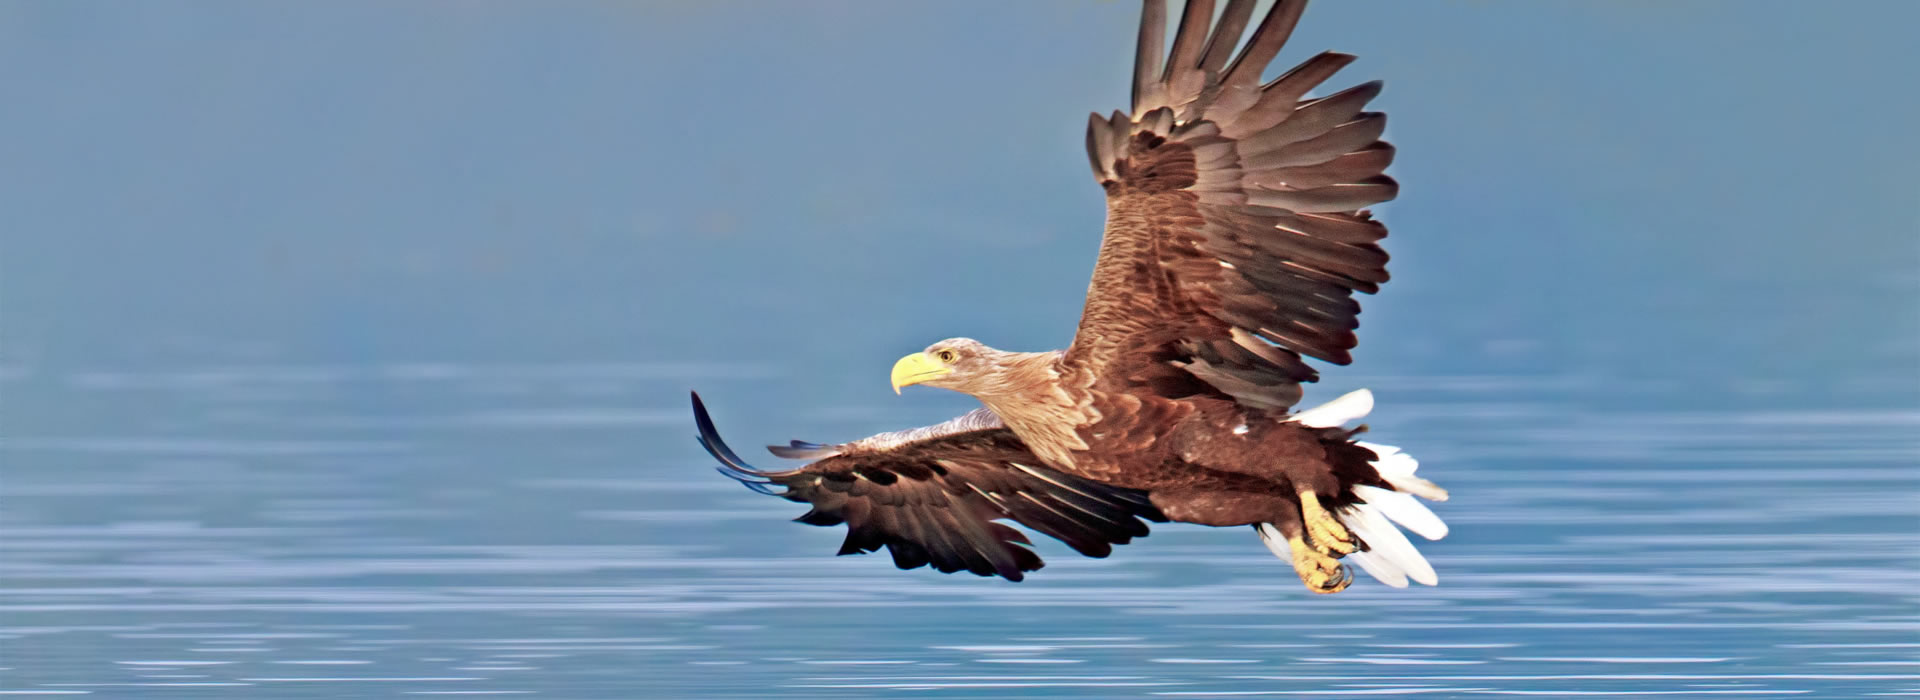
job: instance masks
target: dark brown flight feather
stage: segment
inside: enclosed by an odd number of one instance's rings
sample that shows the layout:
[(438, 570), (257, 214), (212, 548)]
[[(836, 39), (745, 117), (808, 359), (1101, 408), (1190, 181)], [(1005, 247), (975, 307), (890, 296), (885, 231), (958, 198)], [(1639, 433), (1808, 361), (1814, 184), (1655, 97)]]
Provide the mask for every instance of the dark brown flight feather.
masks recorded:
[(1078, 333), (1064, 363), (1097, 378), (1094, 389), (1164, 395), (1166, 389), (1193, 392), (1192, 379), (1251, 408), (1281, 411), (1300, 399), (1299, 383), (1318, 378), (1302, 355), (1340, 364), (1350, 363), (1359, 311), (1353, 292), (1373, 293), (1387, 279), (1385, 254), (1376, 243), (1386, 232), (1364, 209), (1397, 196), (1397, 184), (1383, 173), (1395, 152), (1379, 139), (1385, 116), (1362, 110), (1381, 90), (1375, 81), (1307, 100), (1305, 95), (1354, 58), (1329, 51), (1262, 85), (1259, 78), (1299, 22), (1304, 1), (1282, 0), (1266, 15), (1230, 66), (1225, 61), (1252, 12), (1254, 0), (1230, 0), (1203, 53), (1193, 48), (1212, 15), (1211, 3), (1190, 3), (1164, 69), (1159, 51), (1166, 11), (1159, 0), (1147, 0), (1136, 63), (1133, 116), (1093, 117), (1088, 130), (1089, 157), (1108, 198), (1108, 225)]
[(700, 443), (724, 465), (720, 471), (755, 490), (813, 506), (796, 520), (818, 526), (848, 525), (848, 535), (839, 552), (844, 555), (888, 549), (897, 567), (907, 569), (927, 565), (946, 573), (964, 571), (1018, 581), (1044, 565), (1023, 534), (996, 520), (1010, 520), (1061, 541), (1088, 557), (1106, 557), (1114, 546), (1148, 534), (1146, 521), (1166, 522), (1142, 492), (1114, 487), (1060, 473), (1044, 466), (1015, 436), (988, 413), (976, 412), (939, 426), (887, 434), (836, 446), (800, 442), (768, 448), (776, 454), (816, 460), (791, 471), (764, 471), (748, 465), (722, 441), (699, 395), (692, 398)]

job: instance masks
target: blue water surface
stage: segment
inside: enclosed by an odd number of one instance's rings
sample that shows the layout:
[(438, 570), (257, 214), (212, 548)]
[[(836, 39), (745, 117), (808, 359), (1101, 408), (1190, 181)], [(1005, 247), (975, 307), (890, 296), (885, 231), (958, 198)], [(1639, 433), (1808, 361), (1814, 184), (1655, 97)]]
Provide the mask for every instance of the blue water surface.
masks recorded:
[[(1023, 584), (895, 569), (881, 556), (833, 558), (838, 532), (782, 522), (800, 507), (750, 493), (707, 470), (668, 386), (695, 376), (723, 393), (751, 393), (753, 369), (632, 363), (604, 365), (255, 366), (10, 377), (5, 389), (89, 415), (69, 432), (8, 439), (0, 614), (6, 691), (86, 692), (113, 697), (338, 697), (460, 692), (570, 697), (1164, 696), (1623, 693), (1852, 696), (1920, 688), (1913, 602), (1916, 414), (1909, 411), (1610, 411), (1581, 408), (1573, 396), (1603, 389), (1580, 377), (1374, 376), (1387, 399), (1374, 425), (1425, 457), (1423, 470), (1457, 495), (1438, 511), (1455, 526), (1447, 540), (1425, 545), (1443, 585), (1398, 591), (1364, 580), (1340, 596), (1314, 597), (1245, 530), (1166, 525), (1105, 560), (1080, 559), (1055, 542), (1040, 545), (1050, 565)], [(900, 403), (877, 390), (868, 411)]]

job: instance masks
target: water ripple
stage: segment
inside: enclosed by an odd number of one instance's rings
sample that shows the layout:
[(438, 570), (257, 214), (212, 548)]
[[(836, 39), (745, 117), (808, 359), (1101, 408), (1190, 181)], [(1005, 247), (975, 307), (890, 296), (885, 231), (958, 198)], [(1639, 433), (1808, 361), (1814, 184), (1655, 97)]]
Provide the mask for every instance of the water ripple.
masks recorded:
[[(1168, 524), (1105, 559), (1083, 559), (1051, 541), (1036, 546), (1049, 565), (1024, 584), (894, 569), (885, 556), (834, 557), (842, 532), (783, 523), (804, 509), (718, 480), (682, 430), (683, 397), (647, 394), (685, 366), (484, 366), (421, 364), (367, 368), (204, 368), (158, 373), (91, 371), (64, 383), (29, 374), (6, 385), (108, 417), (70, 430), (8, 435), (0, 540), (0, 641), (34, 655), (0, 670), (0, 694), (189, 694), (193, 697), (456, 694), (576, 697), (700, 696), (846, 698), (937, 692), (985, 697), (1494, 695), (1865, 696), (1920, 688), (1914, 653), (1920, 554), (1910, 547), (1920, 480), (1920, 415), (1910, 411), (1596, 412), (1556, 404), (1558, 394), (1596, 386), (1582, 379), (1426, 378), (1404, 388), (1415, 400), (1383, 407), (1377, 429), (1420, 449), (1423, 468), (1457, 495), (1435, 509), (1455, 527), (1449, 540), (1426, 546), (1443, 585), (1395, 591), (1364, 581), (1337, 597), (1306, 596), (1291, 571), (1244, 533)], [(830, 418), (869, 425), (892, 410), (860, 404)], [(167, 428), (111, 416), (172, 415)]]

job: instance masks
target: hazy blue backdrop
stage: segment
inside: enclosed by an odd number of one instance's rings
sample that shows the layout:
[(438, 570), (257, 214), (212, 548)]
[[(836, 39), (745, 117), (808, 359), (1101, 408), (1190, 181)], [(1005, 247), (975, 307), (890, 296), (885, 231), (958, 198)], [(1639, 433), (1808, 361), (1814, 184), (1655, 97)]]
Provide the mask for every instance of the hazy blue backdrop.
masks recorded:
[(970, 400), (930, 390), (892, 397), (884, 376), (894, 357), (959, 334), (1012, 350), (1064, 346), (1077, 318), (1104, 214), (1081, 151), (1085, 113), (1123, 106), (1138, 8), (1133, 2), (236, 2), (0, 2), (0, 691), (193, 698), (491, 691), (587, 697), (1146, 694), (1639, 693), (1845, 696), (1920, 689), (1920, 499), (1920, 93), (1919, 4), (1907, 2), (1322, 2), (1311, 7), (1278, 67), (1331, 48), (1362, 56), (1335, 84), (1382, 78), (1403, 196), (1382, 208), (1395, 280), (1367, 306), (1355, 365), (1330, 370), (1308, 400), (1372, 386), (1376, 435), (1424, 458), (1423, 474), (1453, 489), (1451, 538), (1426, 546), (1444, 585), (1400, 592), (1364, 580), (1342, 596), (1314, 598), (1246, 532), (1170, 526), (1100, 562), (1042, 542), (1050, 567), (1022, 585), (892, 568), (883, 557), (831, 558), (840, 533), (784, 522), (801, 510), (721, 480), (691, 438), (684, 392), (700, 388), (735, 443), (845, 439), (950, 417)]

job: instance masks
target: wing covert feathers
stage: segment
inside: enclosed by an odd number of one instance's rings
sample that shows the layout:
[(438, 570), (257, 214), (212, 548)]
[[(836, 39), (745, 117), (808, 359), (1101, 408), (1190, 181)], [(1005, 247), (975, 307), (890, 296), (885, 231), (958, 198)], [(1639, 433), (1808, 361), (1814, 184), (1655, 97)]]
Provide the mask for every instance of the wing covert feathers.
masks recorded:
[(1167, 16), (1163, 1), (1148, 0), (1142, 18), (1131, 114), (1093, 115), (1086, 141), (1092, 169), (1108, 195), (1108, 224), (1081, 325), (1067, 360), (1091, 372), (1106, 390), (1177, 386), (1156, 374), (1181, 371), (1248, 406), (1284, 409), (1299, 400), (1298, 383), (1318, 378), (1303, 356), (1340, 364), (1350, 363), (1359, 311), (1353, 292), (1374, 293), (1387, 279), (1387, 254), (1376, 244), (1387, 232), (1365, 209), (1397, 196), (1397, 184), (1383, 173), (1395, 157), (1393, 148), (1380, 140), (1386, 117), (1365, 107), (1382, 89), (1376, 80), (1315, 98), (1305, 97), (1355, 57), (1335, 52), (1320, 53), (1268, 83), (1260, 77), (1300, 20), (1305, 0), (1280, 0), (1258, 24), (1236, 57), (1233, 51), (1253, 14), (1255, 0), (1229, 0), (1216, 23), (1211, 2), (1188, 2), (1168, 53), (1161, 54)]
[(847, 525), (848, 534), (839, 551), (842, 555), (888, 550), (895, 565), (903, 570), (927, 565), (946, 574), (961, 571), (1018, 581), (1044, 565), (1025, 535), (997, 520), (1009, 520), (1064, 542), (1085, 556), (1104, 557), (1117, 545), (1148, 535), (1147, 521), (1166, 521), (1142, 492), (1108, 486), (1047, 469), (992, 413), (983, 409), (935, 426), (880, 435), (835, 446), (798, 442), (771, 448), (776, 454), (816, 460), (795, 470), (766, 472), (748, 465), (722, 441), (697, 393), (692, 399), (700, 443), (722, 464), (721, 472), (754, 490), (812, 506), (796, 521), (819, 526)]

